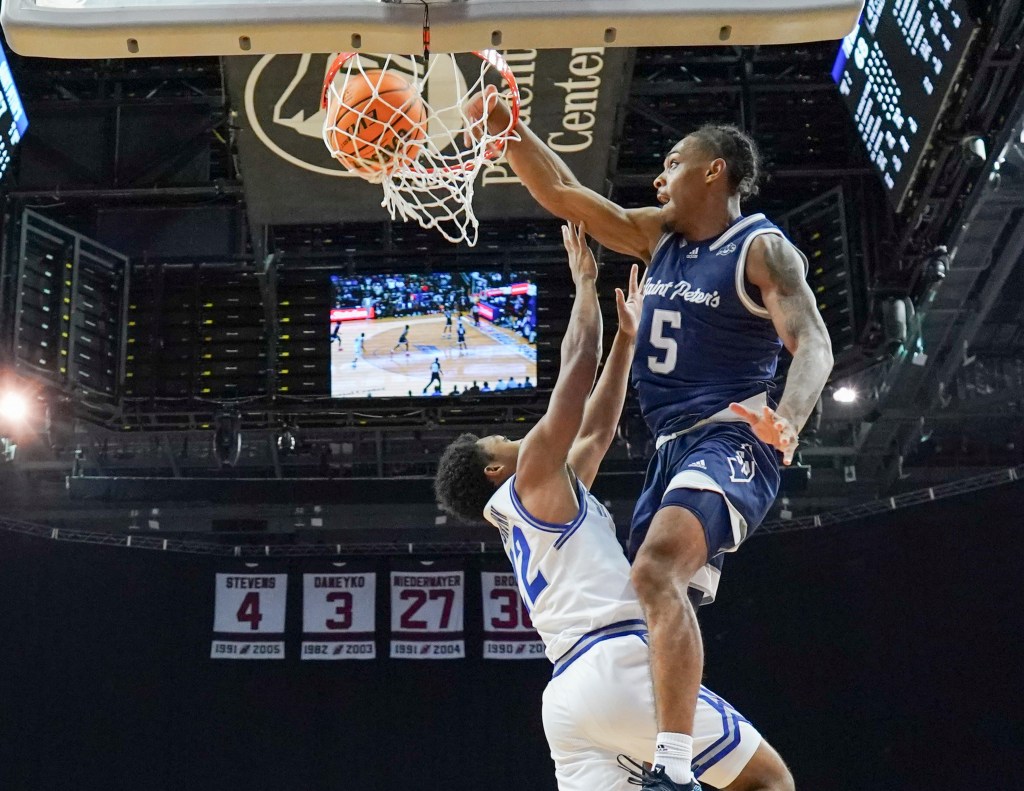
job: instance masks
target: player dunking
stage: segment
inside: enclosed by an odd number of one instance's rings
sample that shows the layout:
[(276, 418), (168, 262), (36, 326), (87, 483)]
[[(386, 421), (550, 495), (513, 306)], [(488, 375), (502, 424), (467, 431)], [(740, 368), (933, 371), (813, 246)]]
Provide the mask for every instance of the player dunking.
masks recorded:
[[(635, 512), (630, 539), (632, 577), (647, 617), (651, 643), (651, 668), (660, 726), (653, 770), (644, 776), (641, 787), (669, 791), (691, 788), (692, 734), (703, 663), (703, 648), (695, 611), (686, 592), (691, 586), (713, 601), (722, 564), (722, 553), (734, 550), (759, 525), (778, 492), (778, 459), (789, 465), (797, 448), (798, 434), (824, 387), (832, 366), (830, 341), (805, 278), (806, 260), (764, 215), (741, 216), (740, 201), (755, 191), (759, 159), (753, 142), (735, 126), (705, 125), (671, 148), (654, 183), (659, 206), (627, 210), (581, 185), (558, 156), (520, 121), (515, 130), (521, 140), (507, 144), (507, 161), (537, 201), (555, 215), (576, 222), (585, 221), (603, 245), (649, 263), (633, 375), (645, 420), (657, 438), (657, 450)], [(508, 120), (507, 108), (493, 87), (470, 99), (465, 109), (471, 119), (481, 119), (486, 100), (493, 132)], [(777, 406), (768, 394), (783, 344), (794, 354), (784, 391)]]
[(397, 342), (393, 348), (392, 353), (404, 344), (406, 353), (408, 355), (410, 351), (410, 345), (408, 339), (410, 325), (406, 324)]
[[(631, 781), (616, 762), (620, 752), (640, 757), (653, 751), (657, 732), (642, 609), (630, 581), (630, 569), (616, 538), (614, 524), (602, 505), (587, 491), (613, 439), (623, 404), (640, 312), (636, 267), (631, 271), (628, 297), (616, 288), (619, 328), (598, 383), (591, 393), (600, 356), (601, 322), (595, 287), (597, 268), (581, 230), (571, 229), (565, 237), (577, 294), (561, 351), (562, 363), (546, 414), (521, 442), (497, 436), (463, 435), (450, 445), (440, 461), (435, 487), (441, 505), (469, 521), (484, 515), (498, 531), (517, 577), (518, 586), (555, 669), (543, 697), (543, 720), (560, 791), (628, 791)], [(792, 777), (776, 753), (734, 708), (706, 688), (699, 687), (695, 733), (698, 775), (714, 786), (731, 791), (792, 791)]]

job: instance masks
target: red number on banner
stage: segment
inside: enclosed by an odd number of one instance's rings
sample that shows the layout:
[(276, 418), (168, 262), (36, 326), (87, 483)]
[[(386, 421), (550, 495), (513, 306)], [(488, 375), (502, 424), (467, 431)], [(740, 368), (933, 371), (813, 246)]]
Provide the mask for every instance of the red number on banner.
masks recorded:
[(335, 613), (340, 617), (337, 619), (327, 619), (326, 624), (329, 629), (336, 630), (345, 630), (350, 628), (352, 624), (352, 620), (353, 598), (351, 593), (343, 591), (332, 591), (327, 593), (326, 600), (331, 603), (340, 602), (335, 608)]
[(402, 591), (399, 597), (402, 600), (414, 600), (411, 606), (407, 608), (400, 618), (400, 626), (404, 629), (427, 629), (427, 623), (423, 620), (413, 620), (413, 617), (427, 601), (427, 592), (417, 589), (407, 589)]
[(451, 613), (454, 604), (455, 592), (450, 589), (436, 589), (430, 591), (429, 597), (431, 600), (442, 599), (444, 600), (440, 625), (440, 629), (446, 629), (449, 625)]
[(251, 630), (256, 631), (264, 616), (260, 612), (260, 598), (258, 592), (250, 592), (245, 595), (237, 612), (236, 617), (239, 622), (249, 622)]
[(496, 588), (491, 591), (491, 600), (503, 599), (505, 603), (500, 606), (500, 611), (506, 618), (491, 618), (491, 627), (495, 629), (517, 629), (520, 624), (528, 629), (533, 627), (527, 606), (521, 600), (516, 590), (507, 588)]
[(455, 597), (455, 591), (448, 589), (433, 589), (429, 593), (418, 589), (406, 589), (398, 596), (402, 600), (413, 600), (412, 604), (406, 610), (400, 618), (400, 626), (404, 629), (427, 629), (429, 624), (424, 620), (413, 620), (413, 616), (429, 601), (443, 599), (443, 604), (439, 627), (444, 630), (449, 625)]
[(491, 591), (490, 598), (493, 600), (504, 599), (504, 603), (501, 606), (499, 612), (506, 616), (505, 618), (491, 618), (491, 624), (492, 628), (497, 629), (515, 629), (518, 625), (517, 612), (518, 614), (518, 597), (515, 591), (508, 589), (502, 589), (496, 588)]

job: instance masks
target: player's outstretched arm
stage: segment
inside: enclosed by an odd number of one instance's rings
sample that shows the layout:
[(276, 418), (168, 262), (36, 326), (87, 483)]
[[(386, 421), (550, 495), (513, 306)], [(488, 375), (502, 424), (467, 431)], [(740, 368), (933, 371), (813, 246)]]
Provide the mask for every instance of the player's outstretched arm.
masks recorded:
[(789, 466), (797, 449), (799, 432), (810, 415), (831, 373), (833, 362), (830, 339), (811, 290), (807, 283), (803, 259), (788, 241), (777, 235), (763, 235), (754, 240), (747, 257), (746, 270), (748, 279), (760, 289), (765, 306), (782, 341), (793, 356), (780, 403), (775, 411), (766, 407), (761, 415), (734, 404), (731, 409), (748, 421), (761, 440), (776, 447), (783, 455), (783, 463)]
[(583, 226), (566, 225), (562, 230), (576, 292), (570, 320), (562, 343), (560, 371), (552, 392), (546, 413), (522, 441), (516, 472), (516, 490), (530, 512), (544, 521), (566, 521), (574, 515), (566, 510), (576, 502), (566, 469), (569, 451), (580, 428), (588, 396), (592, 390), (601, 355), (602, 320), (596, 291), (597, 265), (587, 244)]
[(620, 288), (615, 288), (618, 319), (618, 329), (597, 384), (586, 405), (580, 430), (569, 453), (569, 464), (579, 479), (589, 489), (614, 438), (628, 389), (629, 376), (642, 304), (642, 293), (638, 279), (638, 266), (634, 264), (631, 268), (627, 293)]
[[(520, 120), (514, 129), (521, 140), (508, 142), (506, 157), (512, 169), (537, 202), (554, 215), (573, 223), (586, 225), (590, 234), (603, 246), (649, 263), (653, 250), (662, 234), (659, 208), (624, 209), (598, 193), (582, 185), (558, 155)], [(488, 86), (484, 91), (471, 97), (465, 105), (466, 115), (474, 122), (481, 122), (486, 101), (488, 126), (495, 133), (508, 126), (509, 108), (494, 86)]]

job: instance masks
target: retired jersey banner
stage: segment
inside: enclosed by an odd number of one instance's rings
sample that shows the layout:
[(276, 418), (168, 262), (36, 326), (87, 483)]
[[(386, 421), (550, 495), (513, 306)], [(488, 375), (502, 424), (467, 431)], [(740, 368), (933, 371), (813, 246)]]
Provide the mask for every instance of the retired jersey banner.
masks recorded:
[[(320, 106), (323, 82), (331, 57), (326, 54), (236, 56), (223, 59), (232, 109), (236, 112), (237, 139), (248, 210), (256, 224), (320, 223), (381, 221), (387, 219), (381, 188), (351, 174), (332, 159), (321, 137), (325, 112)], [(628, 49), (595, 47), (552, 50), (511, 50), (502, 52), (516, 77), (521, 97), (521, 115), (546, 144), (558, 153), (585, 186), (604, 192), (618, 105), (624, 94)], [(484, 166), (478, 180), (474, 205), (479, 219), (544, 218), (549, 216), (532, 198), (502, 159)], [(428, 95), (452, 97), (465, 91), (455, 70), (434, 70), (426, 88)], [(457, 56), (463, 82), (479, 69), (479, 60), (470, 54)], [(413, 70), (411, 60), (393, 59), (392, 68)], [(360, 55), (368, 64), (373, 62), (373, 55)]]
[(391, 628), (390, 657), (412, 659), (460, 659), (465, 657), (464, 622), (464, 589), (465, 575), (463, 571), (435, 569), (432, 564), (422, 563), (419, 568), (391, 572)]
[(511, 660), (545, 658), (544, 646), (530, 620), (529, 613), (520, 596), (516, 579), (512, 572), (481, 571), (481, 584), (484, 640), (483, 645), (483, 658), (488, 659), (507, 659)]
[(215, 637), (211, 647), (211, 659), (283, 659), (285, 655), (284, 637), (287, 590), (287, 574), (241, 574), (219, 573), (216, 576), (214, 626)]
[(303, 638), (301, 652), (301, 660), (370, 660), (376, 657), (375, 625), (376, 585), (376, 573), (342, 573), (332, 572), (303, 574)]

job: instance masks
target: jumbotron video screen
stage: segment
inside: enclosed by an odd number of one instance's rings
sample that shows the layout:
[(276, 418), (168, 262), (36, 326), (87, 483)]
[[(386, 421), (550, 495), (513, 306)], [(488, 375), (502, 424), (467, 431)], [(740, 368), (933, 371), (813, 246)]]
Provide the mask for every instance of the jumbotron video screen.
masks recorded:
[(331, 346), (331, 394), (332, 398), (425, 397), (498, 394), (535, 387), (537, 379), (537, 287), (533, 275), (523, 272), (469, 271), (422, 274), (368, 274), (331, 276), (332, 297), (328, 328)]

